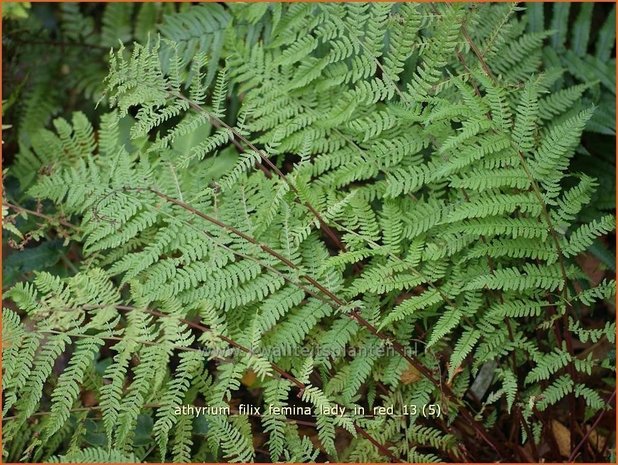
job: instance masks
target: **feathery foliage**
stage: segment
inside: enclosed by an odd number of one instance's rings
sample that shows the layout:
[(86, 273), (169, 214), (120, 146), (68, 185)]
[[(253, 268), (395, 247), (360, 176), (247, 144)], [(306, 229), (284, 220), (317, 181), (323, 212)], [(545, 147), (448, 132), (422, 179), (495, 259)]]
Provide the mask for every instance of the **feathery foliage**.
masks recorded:
[[(3, 203), (7, 242), (34, 255), (35, 266), (23, 269), (10, 284), (3, 313), (4, 459), (8, 461), (106, 462), (309, 461), (486, 461), (557, 460), (560, 452), (548, 445), (553, 420), (570, 425), (571, 452), (606, 461), (607, 450), (575, 449), (613, 391), (615, 326), (610, 320), (616, 284), (607, 269), (616, 269), (605, 239), (615, 231), (615, 205), (599, 193), (608, 181), (596, 169), (604, 164), (586, 146), (591, 134), (610, 140), (614, 133), (613, 19), (592, 35), (592, 6), (581, 6), (576, 21), (568, 23), (568, 6), (552, 6), (552, 26), (545, 25), (542, 6), (405, 3), (232, 3), (190, 5), (108, 4), (97, 22), (78, 4), (62, 4), (58, 41), (107, 51), (80, 64), (81, 54), (52, 58), (37, 82), (27, 82), (12, 143), (17, 153), (5, 176), (17, 187), (8, 190)], [(73, 87), (87, 103), (60, 114), (64, 86)], [(70, 79), (45, 93), (56, 66), (67, 66)], [(18, 61), (37, 54), (36, 46), (14, 38)], [(257, 415), (240, 408), (248, 401), (262, 410)], [(591, 158), (594, 169), (578, 169)]]

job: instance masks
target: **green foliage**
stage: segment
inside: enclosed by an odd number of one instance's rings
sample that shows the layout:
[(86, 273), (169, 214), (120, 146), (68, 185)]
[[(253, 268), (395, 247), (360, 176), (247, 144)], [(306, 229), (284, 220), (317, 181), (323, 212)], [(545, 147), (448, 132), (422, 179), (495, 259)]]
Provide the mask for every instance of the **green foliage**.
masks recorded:
[[(63, 4), (56, 37), (80, 47), (106, 47), (92, 61), (54, 55), (36, 83), (27, 83), (13, 141), (16, 154), (6, 179), (17, 184), (6, 197), (7, 233), (12, 241), (42, 240), (14, 257), (7, 308), (3, 311), (4, 460), (65, 462), (370, 461), (519, 460), (520, 443), (498, 452), (493, 439), (520, 428), (526, 450), (547, 451), (541, 437), (565, 403), (575, 407), (572, 444), (579, 442), (590, 418), (605, 407), (616, 357), (590, 347), (601, 340), (613, 346), (616, 326), (609, 322), (616, 284), (596, 260), (602, 279), (581, 265), (606, 249), (605, 238), (615, 230), (615, 206), (598, 197), (605, 180), (593, 169), (579, 169), (583, 160), (600, 160), (583, 142), (590, 134), (610, 139), (615, 125), (608, 116), (612, 32), (608, 23), (592, 36), (592, 8), (584, 5), (571, 25), (566, 7), (553, 6), (550, 32), (537, 5), (523, 11), (511, 4), (443, 4), (283, 3), (168, 5), (119, 3), (93, 7)], [(249, 397), (262, 414), (194, 415), (182, 407), (235, 408)], [(63, 86), (75, 86), (83, 105), (63, 108)], [(67, 66), (69, 78), (46, 93), (57, 67)], [(16, 45), (18, 61), (37, 54), (36, 47)], [(372, 408), (393, 406), (396, 415), (372, 415)], [(284, 408), (309, 408), (304, 420)], [(536, 460), (556, 459), (550, 450)]]
[(15, 3), (7, 4), (2, 10), (2, 18), (11, 19), (17, 19), (15, 20), (23, 19), (28, 17), (28, 11), (31, 6), (29, 2), (22, 2), (20, 3)]
[[(564, 111), (568, 110), (572, 113), (583, 107), (591, 104), (595, 105), (595, 111), (586, 123), (586, 131), (589, 135), (593, 134), (614, 136), (616, 129), (616, 113), (615, 102), (616, 94), (614, 45), (616, 36), (615, 25), (615, 6), (596, 4), (570, 4), (545, 6), (539, 3), (531, 3), (526, 14), (528, 21), (527, 29), (534, 32), (549, 28), (556, 32), (542, 50), (542, 59), (546, 66), (564, 69), (563, 73), (551, 87), (556, 94), (543, 98), (549, 105), (543, 112), (555, 113), (554, 107), (557, 99), (563, 99)], [(598, 142), (595, 147), (585, 144), (586, 149), (593, 157), (582, 157), (574, 162), (574, 168), (596, 178), (602, 187), (596, 191), (589, 218), (593, 218), (600, 210), (610, 210), (614, 207), (616, 191), (614, 173), (614, 145), (610, 146), (608, 154), (604, 143), (613, 144), (613, 138), (596, 137)]]

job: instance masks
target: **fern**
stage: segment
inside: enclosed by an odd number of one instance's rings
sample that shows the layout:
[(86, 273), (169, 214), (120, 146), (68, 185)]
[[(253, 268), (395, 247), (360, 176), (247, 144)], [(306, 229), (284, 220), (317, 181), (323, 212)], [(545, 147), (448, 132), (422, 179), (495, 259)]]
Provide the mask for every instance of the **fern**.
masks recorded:
[[(595, 6), (582, 5), (569, 23), (569, 6), (487, 4), (235, 3), (190, 5), (116, 4), (102, 7), (59, 5), (59, 31), (45, 31), (41, 39), (94, 50), (80, 66), (78, 54), (52, 55), (43, 73), (14, 95), (21, 108), (7, 115), (18, 123), (6, 146), (16, 153), (5, 174), (3, 205), (5, 243), (17, 263), (10, 271), (3, 314), (3, 458), (8, 461), (96, 462), (405, 461), (517, 461), (524, 450), (538, 461), (565, 459), (545, 445), (554, 438), (546, 425), (570, 415), (571, 445), (584, 440), (612, 387), (615, 358), (598, 347), (615, 344), (615, 326), (611, 321), (615, 282), (604, 267), (616, 267), (606, 239), (615, 231), (614, 200), (606, 198), (608, 162), (588, 138), (594, 133), (604, 148), (615, 127), (607, 95), (614, 90), (612, 22), (593, 30)], [(46, 76), (63, 63), (70, 67), (68, 80), (52, 86)], [(41, 50), (16, 44), (16, 63), (33, 59)], [(584, 448), (585, 459), (606, 459), (603, 451)], [(64, 100), (64, 86), (77, 89), (73, 103)], [(32, 16), (26, 29), (32, 34), (38, 20)], [(260, 413), (240, 409), (250, 402)]]

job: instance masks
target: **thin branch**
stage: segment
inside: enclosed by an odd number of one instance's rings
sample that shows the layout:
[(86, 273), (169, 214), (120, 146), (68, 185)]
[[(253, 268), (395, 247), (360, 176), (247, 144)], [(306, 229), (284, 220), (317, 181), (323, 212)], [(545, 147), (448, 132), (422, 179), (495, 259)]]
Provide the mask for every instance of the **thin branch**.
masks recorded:
[[(372, 437), (369, 433), (359, 426), (355, 425), (356, 431), (371, 442), (380, 452), (391, 460), (397, 462), (401, 462), (391, 451)], [(269, 362), (273, 370), (276, 371), (279, 375), (293, 383), (297, 387), (301, 393), (308, 387), (295, 377), (273, 362)], [(217, 337), (229, 344), (231, 346), (248, 354), (254, 354), (250, 349), (240, 344), (228, 337), (221, 334), (215, 333)], [(192, 322), (185, 319), (179, 318), (183, 323), (191, 327), (199, 330), (203, 332), (211, 332), (211, 329), (198, 323)], [(146, 312), (159, 317), (167, 317), (171, 316), (154, 310), (146, 309)], [(131, 309), (134, 307), (120, 306), (115, 307), (119, 309)]]
[[(524, 155), (517, 147), (513, 146), (520, 160), (520, 164), (531, 183), (533, 193), (541, 206), (542, 216), (547, 224), (551, 238), (557, 251), (559, 268), (564, 281), (563, 296), (565, 301), (568, 301), (567, 288), (569, 282), (571, 281), (567, 273), (562, 248), (546, 204), (542, 196), (540, 188), (529, 168)], [(481, 52), (470, 36), (464, 22), (461, 26), (461, 32), (477, 59), (484, 72), (493, 83), (497, 81)], [(567, 346), (568, 353), (573, 357), (574, 355), (573, 344), (571, 335), (568, 329), (568, 322), (566, 313), (562, 316), (563, 336)], [(576, 400), (574, 394), (569, 394), (569, 428), (571, 438), (574, 434), (574, 430), (576, 425), (574, 417), (575, 413), (575, 404)], [(577, 380), (578, 374), (571, 362), (567, 369), (570, 375), (573, 379)], [(457, 52), (457, 57), (466, 70), (468, 69), (463, 56), (460, 52)], [(559, 320), (555, 320), (554, 327), (559, 335), (560, 332), (556, 325)], [(435, 13), (437, 9), (432, 3), (432, 7)], [(479, 94), (478, 90), (475, 85), (475, 93)], [(486, 116), (491, 119), (490, 115)]]
[[(403, 345), (380, 331), (360, 315), (360, 309), (356, 308), (351, 312), (346, 314), (374, 335), (392, 346), (394, 350), (446, 395), (451, 401), (458, 405), (462, 405), (461, 401), (448, 386), (442, 384), (440, 380), (436, 380), (430, 370), (417, 358), (409, 354)], [(187, 204), (154, 189), (128, 188), (124, 190), (143, 191), (147, 190), (170, 203), (174, 204), (215, 225), (255, 245), (287, 266), (295, 270), (300, 270), (294, 263), (265, 244), (261, 243), (252, 237), (234, 227), (208, 215)], [(459, 412), (470, 424), (487, 444), (500, 456), (502, 455), (497, 446), (483, 426), (464, 408)], [(347, 303), (342, 300), (315, 279), (307, 275), (301, 275), (300, 277), (319, 290), (341, 308)]]
[(477, 58), (486, 75), (487, 75), (494, 83), (496, 79), (491, 70), (484, 59), (482, 54), (476, 45), (471, 38), (464, 23), (461, 29), (462, 34)]
[[(289, 187), (292, 191), (296, 192), (298, 201), (301, 202), (300, 198), (294, 186), (290, 183), (282, 172), (256, 147), (234, 129), (227, 125), (196, 103), (181, 94), (175, 93), (171, 94), (188, 102), (188, 105), (196, 111), (205, 112), (211, 118), (211, 122), (217, 127), (227, 127), (233, 134), (237, 134), (244, 141), (269, 164), (273, 166), (274, 170)], [(342, 251), (346, 250), (345, 246), (334, 233), (326, 223), (324, 223), (319, 213), (310, 204), (306, 203), (305, 204), (320, 222), (321, 227), (325, 232), (327, 229), (331, 233), (327, 233)], [(431, 284), (420, 271), (412, 268), (408, 268), (425, 281), (429, 287), (436, 290), (444, 301), (451, 306), (455, 306), (454, 302), (439, 288)], [(377, 243), (334, 221), (333, 222), (336, 226), (346, 232), (354, 236), (375, 247), (381, 247)], [(388, 255), (401, 263), (405, 263), (402, 259), (390, 252), (389, 251)], [(353, 146), (362, 151), (362, 149), (352, 142), (348, 140)]]
[(285, 175), (268, 157), (262, 150), (258, 148), (239, 132), (219, 118), (204, 108), (180, 93), (171, 92), (172, 95), (185, 101), (193, 110), (206, 113), (213, 125), (226, 128), (234, 135), (235, 143), (237, 147), (242, 147), (237, 141), (243, 142), (261, 158), (262, 162), (274, 172), (285, 182), (298, 199), (312, 214), (318, 221), (322, 230), (340, 249), (345, 251), (345, 246), (334, 232), (328, 225), (314, 206), (308, 201), (302, 199), (298, 190), (288, 179)]
[(611, 402), (615, 399), (616, 393), (615, 388), (614, 391), (606, 402), (607, 406), (599, 413), (596, 419), (592, 425), (588, 430), (581, 440), (577, 445), (569, 457), (567, 462), (573, 462), (577, 455), (579, 451), (587, 441), (589, 437), (598, 425), (605, 414), (609, 409), (606, 407), (611, 407)]
[[(169, 314), (146, 308), (142, 309), (131, 306), (123, 305), (114, 305), (116, 309), (122, 311), (138, 311), (147, 313), (160, 318), (174, 317), (188, 326), (203, 332), (207, 332), (211, 333), (229, 345), (245, 353), (252, 355), (256, 355), (253, 351), (232, 339), (221, 334), (213, 332), (212, 329), (195, 322)], [(355, 424), (356, 431), (372, 443), (380, 452), (391, 460), (397, 462), (402, 462), (392, 452), (369, 434), (366, 430)], [(289, 373), (278, 365), (269, 361), (270, 367), (283, 378), (289, 381), (302, 393), (308, 386)], [(101, 339), (118, 340), (119, 342), (122, 338), (110, 336), (106, 336)], [(82, 411), (91, 409), (93, 408), (78, 408), (70, 411)], [(186, 347), (182, 350), (187, 350), (201, 352), (201, 350)], [(91, 309), (99, 308), (102, 306), (87, 306), (84, 308)], [(151, 342), (139, 341), (140, 343), (149, 344), (156, 344), (156, 342)], [(40, 332), (47, 332), (54, 333), (57, 331), (51, 330), (44, 330)], [(73, 336), (80, 337), (89, 337), (86, 335), (79, 335), (73, 334)], [(44, 415), (51, 412), (41, 412), (36, 415)], [(14, 417), (5, 417), (4, 419), (16, 418)]]
[(66, 227), (79, 231), (79, 227), (65, 220), (46, 215), (42, 213), (25, 208), (15, 204), (10, 203), (5, 201), (3, 204), (5, 206), (12, 209), (18, 213), (24, 213), (32, 215), (46, 220), (51, 223), (58, 223)]
[[(290, 381), (300, 389), (304, 390), (307, 386), (301, 382), (292, 375), (291, 375), (279, 366), (272, 362), (270, 362), (271, 368), (284, 378)], [(224, 341), (229, 345), (243, 352), (252, 355), (256, 354), (248, 348), (240, 344), (228, 337), (217, 333), (216, 336), (220, 339)], [(188, 326), (199, 330), (203, 332), (211, 332), (211, 329), (198, 323), (192, 322), (185, 319), (179, 318), (179, 320)], [(162, 317), (168, 317), (174, 315), (169, 315), (153, 310), (148, 309), (144, 311), (155, 316)], [(119, 309), (121, 306), (117, 306)]]

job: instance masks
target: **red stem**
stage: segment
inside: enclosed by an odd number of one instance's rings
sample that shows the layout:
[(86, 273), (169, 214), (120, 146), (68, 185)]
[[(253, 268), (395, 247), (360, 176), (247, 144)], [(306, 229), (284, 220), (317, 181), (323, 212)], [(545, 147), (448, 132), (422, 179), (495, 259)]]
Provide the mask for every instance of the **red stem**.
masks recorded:
[[(462, 405), (460, 401), (449, 387), (434, 378), (430, 370), (425, 367), (420, 360), (408, 353), (403, 345), (377, 330), (378, 329), (359, 315), (360, 309), (356, 308), (347, 315), (374, 335), (390, 344), (399, 355), (415, 368), (437, 388), (443, 392), (455, 404)], [(236, 228), (206, 214), (183, 202), (151, 188), (147, 190), (166, 201), (184, 209), (259, 247), (265, 252), (276, 258), (291, 269), (299, 270), (295, 264), (271, 248)], [(502, 457), (499, 448), (482, 425), (464, 408), (458, 411), (470, 425), (474, 428), (477, 433), (496, 453), (498, 457)], [(312, 285), (333, 301), (339, 308), (346, 303), (313, 278), (305, 274), (299, 277)], [(133, 190), (142, 191), (146, 189), (134, 188), (127, 188), (124, 190)]]
[[(577, 445), (569, 457), (567, 462), (573, 462), (579, 451), (584, 445), (591, 434), (598, 425), (605, 414), (609, 410), (605, 407), (598, 415), (595, 421), (579, 443)], [(606, 403), (610, 407), (612, 402), (615, 398), (616, 394), (616, 390), (615, 389)], [(609, 437), (607, 440), (609, 441)]]

